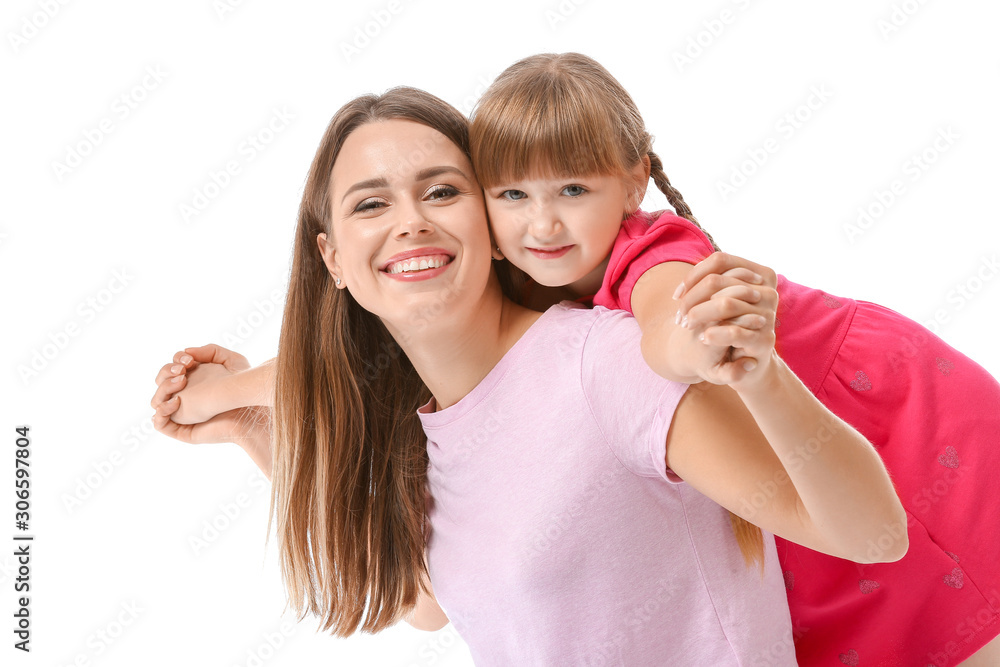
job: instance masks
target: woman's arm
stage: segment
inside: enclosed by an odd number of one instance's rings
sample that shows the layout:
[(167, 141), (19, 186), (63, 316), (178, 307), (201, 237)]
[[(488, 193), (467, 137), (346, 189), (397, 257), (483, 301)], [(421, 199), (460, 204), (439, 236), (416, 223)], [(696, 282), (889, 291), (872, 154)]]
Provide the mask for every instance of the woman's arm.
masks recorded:
[(273, 407), (274, 397), (274, 358), (252, 368), (244, 356), (215, 344), (187, 349), (175, 355), (175, 362), (170, 371), (173, 377), (183, 377), (178, 386), (180, 405), (171, 418), (178, 424), (196, 424), (206, 421), (216, 415), (230, 410), (253, 406)]
[(429, 578), (425, 575), (422, 580), (427, 589), (428, 593), (420, 591), (415, 607), (405, 619), (407, 623), (418, 630), (435, 631), (442, 629), (449, 623), (449, 619), (437, 602)]
[[(192, 388), (184, 389), (188, 371), (210, 370), (214, 365), (222, 368), (226, 362), (239, 364), (236, 353), (218, 346), (211, 345), (200, 348), (189, 348), (176, 354), (173, 362), (162, 367), (156, 378), (157, 388), (151, 401), (154, 410), (153, 423), (156, 430), (175, 439), (191, 444), (234, 442), (246, 452), (270, 481), (272, 473), (271, 398), (266, 406), (257, 405), (228, 410), (202, 422), (191, 424), (179, 424), (172, 420), (181, 405), (181, 396)], [(230, 371), (204, 384), (207, 389), (213, 387), (232, 393), (220, 402), (239, 403), (250, 398), (261, 400), (260, 392), (273, 387), (274, 358), (257, 367), (234, 373)], [(448, 624), (449, 620), (435, 599), (429, 579), (425, 575), (423, 582), (428, 592), (420, 591), (414, 608), (404, 620), (417, 629), (431, 631), (439, 630)], [(178, 382), (170, 381), (179, 376)]]
[(906, 516), (879, 456), (865, 438), (819, 403), (781, 361), (777, 359), (760, 392), (736, 393), (732, 388), (705, 383), (690, 388), (678, 407), (667, 440), (666, 465), (688, 483), (735, 514), (779, 536), (821, 552), (862, 563), (898, 561), (907, 551)]

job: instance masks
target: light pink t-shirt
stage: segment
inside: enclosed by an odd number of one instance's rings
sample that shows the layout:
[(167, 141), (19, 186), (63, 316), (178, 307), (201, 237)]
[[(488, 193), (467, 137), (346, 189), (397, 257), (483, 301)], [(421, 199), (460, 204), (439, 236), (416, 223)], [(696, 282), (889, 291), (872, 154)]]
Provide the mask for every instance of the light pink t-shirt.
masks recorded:
[(419, 411), (428, 440), (429, 521), (428, 564), (436, 598), (468, 646), (477, 665), (668, 665), (677, 666), (794, 665), (790, 617), (772, 536), (766, 534), (765, 577), (743, 563), (726, 511), (665, 469), (665, 441), (675, 409), (687, 386), (657, 377), (641, 358), (639, 327), (628, 313), (601, 308), (587, 309), (563, 302), (543, 314), (476, 388), (454, 406), (434, 413), (433, 401)]

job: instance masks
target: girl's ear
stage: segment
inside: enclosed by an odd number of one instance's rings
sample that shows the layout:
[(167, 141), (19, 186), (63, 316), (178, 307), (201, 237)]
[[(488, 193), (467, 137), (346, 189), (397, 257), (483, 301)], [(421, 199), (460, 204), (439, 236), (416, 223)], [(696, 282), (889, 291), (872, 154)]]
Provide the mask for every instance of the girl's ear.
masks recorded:
[(317, 237), (317, 242), (319, 249), (321, 255), (330, 275), (334, 278), (335, 284), (338, 289), (342, 289), (346, 287), (341, 277), (342, 273), (337, 258), (336, 250), (334, 245), (327, 237), (327, 233), (320, 233)]
[(645, 196), (651, 171), (651, 164), (648, 155), (644, 155), (635, 164), (628, 175), (629, 194), (627, 199), (625, 215), (627, 217), (637, 210)]
[(491, 257), (495, 260), (501, 260), (505, 259), (505, 257), (496, 241), (492, 228), (492, 223), (489, 223), (489, 237), (491, 245)]

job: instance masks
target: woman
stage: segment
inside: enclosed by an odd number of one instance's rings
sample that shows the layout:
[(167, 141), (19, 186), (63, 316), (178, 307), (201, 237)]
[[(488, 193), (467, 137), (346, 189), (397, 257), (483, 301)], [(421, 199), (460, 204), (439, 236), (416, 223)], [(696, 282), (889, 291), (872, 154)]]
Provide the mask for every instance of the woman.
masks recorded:
[[(656, 377), (642, 362), (635, 322), (618, 312), (557, 306), (540, 315), (507, 299), (491, 260), (501, 260), (488, 231), (482, 194), (470, 167), (465, 118), (426, 92), (397, 89), (350, 102), (332, 120), (311, 168), (300, 212), (291, 279), (276, 366), (272, 509), (277, 517), (283, 571), (293, 606), (316, 613), (339, 635), (382, 629), (414, 610), (413, 623), (430, 628), (445, 622), (424, 579), (426, 574), (477, 662), (504, 664), (527, 656), (540, 662), (662, 664), (667, 650), (672, 664), (735, 664), (758, 658), (792, 664), (789, 622), (772, 542), (738, 520), (740, 544), (732, 538), (725, 508), (769, 531), (823, 552), (861, 562), (898, 560), (906, 551), (905, 516), (877, 454), (857, 432), (823, 408), (773, 352), (773, 289), (750, 311), (768, 317), (769, 326), (741, 336), (741, 344), (761, 362), (735, 391), (715, 385), (694, 389)], [(219, 438), (228, 429), (267, 471), (267, 429), (248, 427), (247, 413), (226, 413), (187, 428), (170, 421), (186, 381), (168, 364), (158, 375), (156, 428), (189, 442)], [(761, 570), (744, 567), (741, 548), (760, 562)], [(900, 534), (874, 555), (868, 543)], [(749, 280), (750, 269), (736, 269), (735, 279)]]

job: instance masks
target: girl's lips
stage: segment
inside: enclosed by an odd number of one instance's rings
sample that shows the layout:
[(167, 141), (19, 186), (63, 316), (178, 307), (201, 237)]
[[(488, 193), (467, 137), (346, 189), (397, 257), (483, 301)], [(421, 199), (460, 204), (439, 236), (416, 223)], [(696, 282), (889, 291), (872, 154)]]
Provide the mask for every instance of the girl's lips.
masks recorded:
[(543, 259), (555, 259), (563, 256), (571, 250), (575, 245), (568, 245), (566, 246), (547, 248), (537, 248), (527, 247), (526, 249), (536, 257)]

